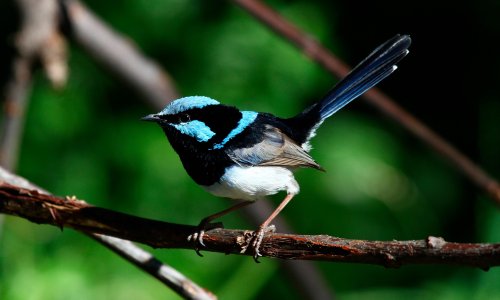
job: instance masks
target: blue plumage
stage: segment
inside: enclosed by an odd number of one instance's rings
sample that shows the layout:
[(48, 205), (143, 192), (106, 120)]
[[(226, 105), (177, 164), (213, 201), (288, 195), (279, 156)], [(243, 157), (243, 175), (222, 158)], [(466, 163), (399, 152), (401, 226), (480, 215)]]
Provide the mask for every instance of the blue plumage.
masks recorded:
[(408, 52), (408, 48), (411, 42), (408, 36), (402, 36), (397, 35), (376, 49), (364, 60), (355, 68), (326, 95), (322, 101), (318, 103), (320, 116), (322, 120), (327, 118), (342, 108), (350, 102), (391, 74), (396, 68), (395, 64), (401, 60)]
[(243, 111), (241, 112), (242, 116), (237, 125), (221, 142), (214, 145), (212, 149), (220, 149), (224, 147), (227, 142), (239, 134), (246, 128), (251, 124), (254, 122), (257, 117), (258, 113), (257, 112), (249, 111)]
[(197, 120), (192, 120), (194, 121), (190, 121), (171, 125), (178, 130), (183, 134), (193, 137), (199, 142), (206, 142), (210, 140), (215, 134), (205, 123)]
[(408, 52), (411, 41), (409, 37), (397, 35), (376, 49), (350, 72), (347, 76), (331, 89), (322, 100), (309, 107), (295, 117), (285, 119), (266, 113), (259, 113), (251, 111), (240, 111), (234, 107), (223, 105), (213, 99), (202, 96), (185, 97), (174, 101), (158, 113), (147, 116), (143, 120), (156, 122), (161, 126), (172, 146), (179, 156), (184, 167), (194, 181), (208, 191), (215, 195), (244, 201), (219, 213), (208, 216), (199, 223), (199, 231), (189, 237), (202, 246), (204, 231), (212, 220), (266, 196), (285, 191), (287, 195), (280, 205), (250, 237), (242, 247), (242, 253), (249, 248), (254, 250), (254, 258), (260, 257), (259, 248), (265, 232), (271, 228), (270, 223), (293, 197), (299, 192), (299, 186), (293, 175), (293, 170), (300, 167), (322, 169), (309, 154), (309, 141), (323, 121), (391, 74), (396, 69), (396, 65)]
[(183, 112), (187, 110), (196, 108), (200, 108), (200, 109), (209, 105), (217, 105), (221, 103), (211, 98), (204, 96), (190, 96), (182, 98), (172, 102), (163, 109), (159, 114), (162, 115), (174, 115)]

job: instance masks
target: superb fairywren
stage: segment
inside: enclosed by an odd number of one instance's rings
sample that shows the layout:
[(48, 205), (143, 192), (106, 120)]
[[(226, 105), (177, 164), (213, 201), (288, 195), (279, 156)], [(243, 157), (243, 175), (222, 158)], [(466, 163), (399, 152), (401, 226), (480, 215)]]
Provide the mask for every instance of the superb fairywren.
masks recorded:
[(171, 102), (159, 113), (146, 116), (143, 120), (156, 122), (161, 126), (172, 146), (179, 156), (185, 169), (194, 181), (208, 191), (217, 196), (238, 199), (243, 201), (223, 211), (203, 219), (199, 226), (200, 231), (190, 237), (202, 245), (204, 231), (212, 220), (267, 196), (283, 191), (287, 193), (286, 197), (271, 215), (261, 224), (248, 241), (242, 252), (246, 251), (248, 246), (253, 249), (255, 260), (260, 256), (259, 249), (265, 232), (275, 228), (269, 224), (299, 191), (299, 186), (291, 172), (300, 167), (306, 167), (323, 170), (308, 153), (311, 148), (309, 142), (323, 121), (392, 73), (397, 68), (395, 64), (407, 55), (411, 40), (407, 35), (397, 35), (377, 48), (342, 80), (330, 90), (322, 100), (310, 106), (293, 118), (280, 118), (268, 113), (260, 113), (252, 111), (241, 111), (234, 107), (223, 105), (211, 98), (200, 96), (185, 97)]

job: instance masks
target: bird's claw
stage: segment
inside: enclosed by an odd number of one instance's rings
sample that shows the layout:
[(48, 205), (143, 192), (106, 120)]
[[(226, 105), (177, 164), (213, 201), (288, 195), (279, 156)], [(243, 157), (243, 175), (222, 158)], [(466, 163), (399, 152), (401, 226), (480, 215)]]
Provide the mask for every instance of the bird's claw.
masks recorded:
[(200, 251), (200, 246), (205, 248), (205, 245), (203, 239), (205, 232), (216, 228), (223, 228), (223, 224), (221, 222), (211, 223), (208, 221), (202, 220), (198, 226), (196, 231), (187, 237), (188, 242), (192, 242), (196, 245), (195, 246), (194, 250), (198, 256), (203, 257), (203, 256)]
[(256, 263), (260, 263), (258, 259), (263, 256), (260, 252), (260, 247), (264, 238), (265, 234), (270, 232), (273, 233), (276, 229), (274, 225), (270, 225), (266, 227), (260, 227), (256, 231), (250, 232), (244, 232), (244, 241), (241, 247), (240, 253), (246, 253), (249, 248), (253, 250), (254, 254), (253, 257)]

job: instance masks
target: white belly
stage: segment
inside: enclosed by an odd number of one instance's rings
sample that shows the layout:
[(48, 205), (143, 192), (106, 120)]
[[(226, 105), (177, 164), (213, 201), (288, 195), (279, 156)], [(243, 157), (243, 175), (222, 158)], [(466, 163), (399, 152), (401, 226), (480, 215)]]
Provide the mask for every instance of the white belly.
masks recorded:
[(235, 199), (255, 201), (269, 195), (275, 194), (281, 191), (285, 191), (289, 194), (297, 194), (299, 191), (299, 186), (295, 179), (291, 170), (283, 167), (268, 166), (246, 167), (236, 165), (228, 168), (219, 182), (210, 186), (203, 186), (208, 191), (217, 196)]

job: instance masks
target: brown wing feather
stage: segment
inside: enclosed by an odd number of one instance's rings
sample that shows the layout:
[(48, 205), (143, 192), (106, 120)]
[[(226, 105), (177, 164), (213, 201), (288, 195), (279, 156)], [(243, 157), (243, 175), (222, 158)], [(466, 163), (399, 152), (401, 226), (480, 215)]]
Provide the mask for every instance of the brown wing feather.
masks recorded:
[(262, 142), (256, 144), (249, 148), (240, 149), (234, 150), (228, 154), (234, 161), (242, 165), (267, 166), (281, 166), (293, 168), (302, 167), (308, 167), (320, 170), (324, 170), (320, 165), (316, 163), (306, 151), (285, 134), (275, 127), (267, 125), (264, 133), (265, 137)]
[(320, 165), (315, 162), (312, 158), (305, 150), (290, 139), (289, 137), (282, 133), (284, 139), (284, 143), (280, 150), (280, 154), (268, 161), (263, 162), (258, 165), (272, 165), (277, 166), (300, 167), (307, 167), (314, 168), (320, 170), (324, 170)]

